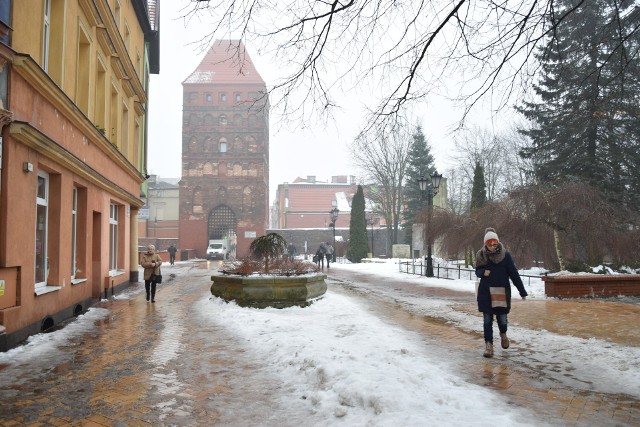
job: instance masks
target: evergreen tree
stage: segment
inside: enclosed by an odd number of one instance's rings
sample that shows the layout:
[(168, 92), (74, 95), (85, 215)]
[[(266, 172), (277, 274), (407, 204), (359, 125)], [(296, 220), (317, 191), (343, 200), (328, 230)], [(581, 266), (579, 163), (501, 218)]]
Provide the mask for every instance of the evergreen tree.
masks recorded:
[(472, 187), (472, 191), (470, 205), (470, 210), (473, 211), (474, 209), (482, 207), (486, 202), (486, 186), (484, 174), (484, 170), (480, 163), (481, 162), (476, 162)]
[(634, 3), (615, 0), (590, 0), (577, 5), (576, 1), (565, 0), (558, 2), (559, 11), (550, 17), (550, 21), (574, 8), (574, 12), (557, 24), (546, 47), (538, 52), (537, 57), (543, 67), (539, 83), (534, 87), (538, 100), (525, 103), (519, 110), (533, 123), (533, 128), (521, 131), (531, 139), (531, 145), (522, 151), (523, 157), (534, 160), (536, 180), (543, 185), (556, 186), (571, 181), (577, 181), (602, 190), (614, 202), (637, 210), (640, 206), (640, 168), (635, 166), (640, 163), (640, 109), (640, 72), (638, 55), (640, 34), (636, 30), (640, 24), (640, 11)]
[(365, 203), (364, 192), (362, 186), (358, 185), (357, 190), (353, 198), (351, 206), (350, 233), (350, 237), (349, 246), (346, 255), (348, 260), (353, 263), (359, 263), (362, 259), (367, 257), (369, 247), (368, 246), (365, 211)]
[(413, 136), (413, 141), (409, 153), (409, 162), (406, 175), (407, 179), (404, 189), (404, 194), (405, 208), (403, 214), (403, 227), (405, 231), (405, 243), (410, 244), (412, 235), (411, 230), (418, 213), (426, 207), (426, 202), (423, 198), (417, 181), (423, 176), (430, 181), (430, 176), (435, 173), (434, 158), (431, 153), (431, 148), (427, 142), (420, 125), (418, 125)]

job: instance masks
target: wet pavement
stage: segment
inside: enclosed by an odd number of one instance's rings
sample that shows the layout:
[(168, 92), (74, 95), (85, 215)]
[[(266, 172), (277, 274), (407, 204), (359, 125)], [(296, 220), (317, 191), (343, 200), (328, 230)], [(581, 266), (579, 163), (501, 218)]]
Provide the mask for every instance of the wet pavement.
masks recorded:
[[(155, 304), (145, 302), (143, 284), (138, 284), (132, 298), (99, 302), (97, 306), (108, 310), (108, 316), (97, 322), (93, 331), (68, 340), (64, 346), (39, 355), (24, 365), (0, 364), (0, 426), (263, 426), (270, 413), (285, 409), (286, 399), (276, 398), (281, 392), (278, 377), (259, 361), (242, 352), (243, 347), (227, 329), (206, 324), (192, 312), (194, 304), (209, 293), (212, 263), (196, 262), (188, 275), (172, 276), (170, 267), (164, 268), (165, 282), (159, 288)], [(415, 313), (374, 289), (380, 281), (370, 275), (343, 270), (337, 266), (329, 272), (329, 291), (347, 294), (360, 300), (367, 309), (391, 322), (421, 334), (430, 350), (437, 354), (455, 353), (452, 363), (458, 366), (457, 374), (469, 382), (492, 388), (513, 405), (528, 408), (540, 418), (529, 421), (561, 426), (640, 426), (640, 401), (630, 396), (593, 392), (564, 378), (559, 381), (556, 367), (535, 363), (535, 352), (515, 337), (508, 355), (497, 352), (493, 359), (482, 358), (481, 321), (470, 293), (417, 286), (409, 281), (394, 281), (392, 286), (401, 292), (419, 297), (443, 299), (456, 302), (455, 309), (479, 317), (478, 331), (467, 331), (443, 319)], [(598, 300), (538, 301), (529, 300), (524, 303), (515, 302), (509, 320), (512, 325), (578, 337), (593, 338), (634, 347), (640, 346), (640, 305)], [(358, 283), (372, 284), (364, 293)], [(302, 425), (292, 419), (291, 425)]]

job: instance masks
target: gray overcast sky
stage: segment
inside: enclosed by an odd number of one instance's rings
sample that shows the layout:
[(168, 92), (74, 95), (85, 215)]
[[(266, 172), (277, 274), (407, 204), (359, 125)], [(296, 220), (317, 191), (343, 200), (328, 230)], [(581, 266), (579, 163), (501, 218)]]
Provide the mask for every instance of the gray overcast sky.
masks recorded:
[[(166, 178), (179, 178), (181, 173), (181, 151), (182, 83), (201, 61), (205, 52), (198, 42), (207, 32), (207, 22), (192, 19), (185, 28), (185, 21), (178, 18), (188, 0), (162, 1), (161, 16), (161, 61), (160, 74), (151, 76), (149, 118), (149, 173)], [(367, 97), (366, 87), (361, 92), (345, 94), (343, 110), (327, 123), (318, 123), (294, 121), (285, 126), (274, 122), (278, 115), (277, 106), (272, 107), (270, 130), (270, 202), (274, 198), (277, 185), (284, 182), (291, 182), (298, 176), (314, 175), (320, 180), (328, 180), (335, 175), (359, 175), (350, 164), (347, 147), (363, 124), (363, 110), (357, 101)], [(416, 120), (422, 124), (425, 134), (431, 143), (436, 160), (436, 167), (441, 171), (445, 170), (449, 152), (453, 146), (452, 137), (447, 131), (460, 117), (440, 98), (432, 105), (415, 112)], [(258, 70), (268, 87), (279, 78), (279, 67), (271, 63), (269, 58), (259, 56), (257, 48), (247, 41), (246, 46)]]

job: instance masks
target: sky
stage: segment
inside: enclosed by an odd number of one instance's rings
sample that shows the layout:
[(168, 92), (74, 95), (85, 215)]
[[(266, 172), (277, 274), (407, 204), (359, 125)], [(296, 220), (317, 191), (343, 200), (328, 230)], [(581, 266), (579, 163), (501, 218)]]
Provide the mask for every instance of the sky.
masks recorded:
[[(333, 292), (330, 286), (325, 296), (307, 308), (267, 309), (242, 308), (213, 297), (206, 290), (196, 302), (191, 314), (217, 328), (223, 327), (243, 344), (242, 353), (273, 367), (270, 371), (281, 378), (283, 407), (291, 407), (292, 415), (300, 414), (300, 406), (312, 409), (301, 425), (360, 425), (397, 426), (422, 425), (427, 417), (433, 425), (524, 426), (537, 418), (525, 409), (508, 402), (508, 398), (487, 388), (469, 383), (458, 374), (460, 361), (446, 348), (428, 343), (419, 334), (386, 321), (370, 311), (362, 300), (341, 292)], [(586, 339), (510, 324), (510, 334), (525, 342), (537, 366), (553, 366), (557, 381), (575, 381), (574, 387), (584, 387), (597, 392), (626, 394), (640, 399), (640, 348), (621, 345), (592, 338)], [(56, 350), (70, 339), (92, 331), (95, 322), (110, 316), (109, 309), (92, 308), (64, 328), (51, 333), (32, 336), (25, 345), (0, 354), (0, 364), (23, 364), (31, 358), (56, 357)], [(376, 287), (375, 292), (387, 292), (405, 309), (412, 313), (425, 313), (455, 324), (457, 328), (476, 332), (481, 329), (478, 317), (452, 308), (453, 303), (434, 298), (418, 298), (395, 292), (392, 287)], [(373, 263), (333, 264), (331, 269), (349, 269), (379, 276), (383, 283), (399, 278), (413, 281), (421, 286), (435, 286), (470, 292), (474, 289), (474, 280), (429, 279), (398, 272), (397, 260), (391, 259)], [(180, 348), (168, 344), (156, 347), (158, 354), (152, 356), (159, 363), (170, 363), (179, 356)], [(545, 299), (543, 283), (539, 280), (524, 281), (530, 299)], [(192, 268), (192, 262), (177, 262), (171, 269), (171, 274), (188, 275)], [(115, 297), (125, 299), (140, 298), (143, 290), (137, 286)], [(353, 283), (365, 293), (367, 284)], [(478, 358), (482, 361), (482, 348), (478, 348)], [(291, 396), (305, 396), (305, 399), (291, 399)], [(290, 328), (303, 323), (305, 328)]]
[[(195, 70), (205, 55), (200, 39), (209, 32), (206, 21), (195, 18), (186, 25), (184, 20), (178, 18), (182, 9), (191, 0), (172, 0), (163, 2), (160, 17), (160, 74), (151, 76), (149, 106), (149, 173), (166, 178), (180, 178), (181, 171), (182, 82)], [(328, 122), (316, 121), (276, 121), (277, 111), (272, 106), (272, 121), (270, 125), (270, 200), (275, 199), (275, 190), (279, 184), (312, 175), (321, 181), (329, 181), (333, 175), (359, 175), (350, 162), (347, 147), (364, 124), (364, 106), (356, 100), (366, 99), (369, 91), (373, 92), (377, 89), (363, 89), (358, 93), (345, 93), (341, 101), (343, 108)], [(423, 131), (431, 144), (437, 168), (442, 173), (450, 164), (450, 154), (454, 143), (450, 131), (460, 118), (459, 111), (454, 109), (451, 104), (435, 94), (431, 99), (414, 113), (415, 120), (423, 126)], [(258, 71), (269, 88), (281, 75), (281, 64), (274, 64), (269, 57), (259, 55), (258, 49), (249, 41), (245, 44)]]

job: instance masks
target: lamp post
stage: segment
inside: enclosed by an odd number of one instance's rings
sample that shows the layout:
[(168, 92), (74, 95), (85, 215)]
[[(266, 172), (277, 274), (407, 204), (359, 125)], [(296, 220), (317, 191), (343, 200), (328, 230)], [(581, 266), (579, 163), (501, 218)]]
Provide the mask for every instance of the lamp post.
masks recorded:
[(371, 256), (373, 259), (374, 255), (374, 236), (373, 227), (375, 223), (375, 218), (373, 214), (369, 214), (367, 221), (370, 226), (371, 232)]
[(333, 228), (333, 260), (331, 261), (335, 262), (336, 260), (336, 222), (338, 218), (339, 213), (339, 209), (337, 208), (333, 208), (330, 212), (331, 221), (331, 225)]
[(427, 197), (428, 209), (428, 222), (427, 224), (428, 242), (426, 277), (433, 277), (432, 245), (431, 219), (433, 208), (433, 198), (438, 192), (439, 187), (442, 175), (435, 172), (430, 177), (432, 182), (429, 182), (423, 175), (418, 181), (418, 183), (422, 197)]

